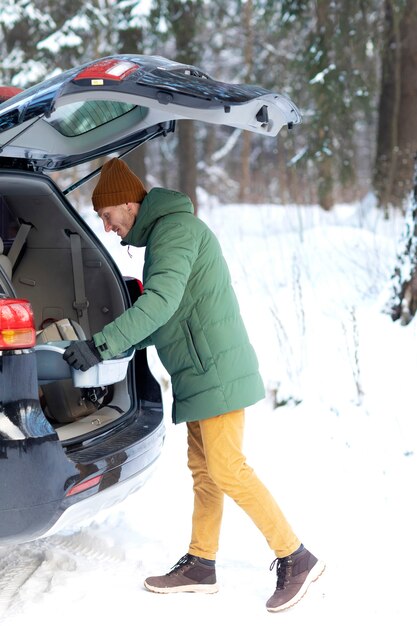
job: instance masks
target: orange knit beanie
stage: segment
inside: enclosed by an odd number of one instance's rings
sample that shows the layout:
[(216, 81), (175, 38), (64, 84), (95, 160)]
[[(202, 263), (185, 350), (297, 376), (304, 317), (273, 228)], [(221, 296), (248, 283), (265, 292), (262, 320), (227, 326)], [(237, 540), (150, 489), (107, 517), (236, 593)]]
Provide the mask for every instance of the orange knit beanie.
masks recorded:
[(144, 187), (142, 182), (129, 168), (123, 161), (117, 158), (113, 158), (104, 164), (101, 171), (100, 177), (92, 195), (92, 201), (94, 210), (98, 210), (110, 206), (117, 206), (129, 202), (142, 202), (147, 192)]

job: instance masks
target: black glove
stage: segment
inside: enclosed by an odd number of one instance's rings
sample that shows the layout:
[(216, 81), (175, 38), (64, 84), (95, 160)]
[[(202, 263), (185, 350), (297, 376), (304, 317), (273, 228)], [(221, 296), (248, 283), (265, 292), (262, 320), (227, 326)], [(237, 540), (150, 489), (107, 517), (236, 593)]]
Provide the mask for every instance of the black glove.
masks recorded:
[(71, 366), (77, 370), (86, 371), (93, 366), (96, 365), (103, 360), (93, 340), (81, 340), (77, 341), (72, 341), (65, 351), (63, 355), (64, 360)]

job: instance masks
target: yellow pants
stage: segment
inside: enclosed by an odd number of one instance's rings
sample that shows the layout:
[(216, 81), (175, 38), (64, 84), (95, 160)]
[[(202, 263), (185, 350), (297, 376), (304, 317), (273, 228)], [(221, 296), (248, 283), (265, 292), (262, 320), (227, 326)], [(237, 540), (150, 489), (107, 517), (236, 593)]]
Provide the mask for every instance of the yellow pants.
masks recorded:
[(300, 543), (273, 497), (257, 476), (252, 468), (248, 466), (242, 451), (244, 424), (244, 409), (200, 421), (187, 423), (188, 435), (188, 466), (192, 472), (194, 495), (194, 508), (192, 522), (192, 535), (188, 553), (208, 559), (215, 559), (218, 548), (223, 506), (224, 494), (230, 496), (249, 516), (264, 536), (268, 544), (278, 557), (288, 556), (299, 547)]

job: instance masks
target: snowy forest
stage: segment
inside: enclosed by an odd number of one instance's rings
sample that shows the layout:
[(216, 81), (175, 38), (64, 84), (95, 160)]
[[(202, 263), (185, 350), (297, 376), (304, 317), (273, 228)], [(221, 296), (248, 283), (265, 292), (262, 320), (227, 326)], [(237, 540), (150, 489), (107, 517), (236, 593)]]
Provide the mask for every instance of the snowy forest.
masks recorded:
[[(188, 121), (177, 122), (176, 131), (160, 141), (149, 141), (126, 156), (127, 163), (147, 184), (170, 187), (188, 193), (201, 217), (218, 237), (230, 268), (243, 316), (258, 355), (267, 399), (248, 409), (246, 447), (248, 458), (279, 500), (305, 543), (326, 562), (326, 571), (299, 605), (278, 617), (281, 626), (314, 622), (326, 626), (350, 626), (356, 621), (382, 626), (415, 623), (415, 577), (417, 512), (412, 495), (417, 477), (417, 430), (411, 394), (417, 375), (417, 167), (417, 0), (0, 0), (0, 85), (24, 89), (75, 66), (112, 54), (157, 55), (196, 66), (216, 80), (258, 85), (289, 96), (301, 111), (303, 123), (272, 138), (236, 129)], [(72, 626), (73, 622), (136, 623), (138, 619), (175, 626), (196, 619), (204, 626), (221, 619), (246, 626), (272, 624), (264, 605), (274, 583), (270, 568), (270, 550), (240, 510), (227, 499), (218, 568), (221, 591), (217, 594), (151, 594), (143, 589), (143, 578), (166, 571), (189, 541), (192, 490), (186, 460), (186, 430), (171, 424), (168, 408), (166, 443), (153, 475), (144, 487), (120, 504), (58, 534), (17, 546), (0, 546), (0, 624), (19, 626), (38, 621), (45, 626)], [(116, 233), (105, 233), (92, 209), (88, 183), (70, 194), (73, 206), (112, 255), (124, 276), (140, 276), (143, 251), (120, 246)], [(103, 161), (50, 174), (65, 189)], [(171, 405), (169, 378), (152, 351), (149, 360), (163, 390), (165, 407)]]
[(417, 120), (414, 115), (417, 105), (417, 4), (412, 0), (227, 0), (61, 0), (0, 0), (1, 55), (0, 84), (24, 89), (56, 73), (109, 54), (136, 53), (158, 55), (196, 66), (219, 81), (257, 84), (289, 96), (302, 111), (303, 125), (280, 133), (279, 137), (266, 139), (249, 132), (183, 121), (177, 123), (177, 133), (167, 141), (142, 146), (126, 158), (130, 166), (149, 184), (158, 184), (187, 192), (198, 211), (199, 189), (225, 203), (235, 202), (295, 204), (301, 206), (315, 204), (330, 212), (337, 202), (357, 202), (372, 192), (385, 219), (389, 220), (391, 211), (410, 212), (402, 254), (393, 273), (395, 282), (391, 306), (393, 318), (408, 324), (417, 307), (417, 286), (414, 232), (415, 202), (410, 200), (413, 183), (414, 160), (417, 149)]
[[(0, 0), (1, 51), (0, 84), (26, 88), (53, 74), (96, 58), (119, 53), (155, 54), (200, 67), (216, 80), (257, 84), (290, 95), (303, 114), (303, 126), (267, 141), (245, 132), (199, 126), (191, 122), (180, 123), (174, 140), (159, 147), (143, 148), (134, 156), (141, 173), (146, 179), (147, 169), (155, 173), (162, 184), (182, 188), (197, 204), (196, 185), (226, 201), (318, 203), (324, 210), (331, 210), (336, 201), (357, 201), (372, 188), (383, 211), (404, 206), (411, 188), (414, 153), (417, 146), (417, 122), (412, 115), (416, 106), (417, 6), (412, 0), (243, 0), (63, 0)], [(152, 150), (151, 166), (145, 150)]]

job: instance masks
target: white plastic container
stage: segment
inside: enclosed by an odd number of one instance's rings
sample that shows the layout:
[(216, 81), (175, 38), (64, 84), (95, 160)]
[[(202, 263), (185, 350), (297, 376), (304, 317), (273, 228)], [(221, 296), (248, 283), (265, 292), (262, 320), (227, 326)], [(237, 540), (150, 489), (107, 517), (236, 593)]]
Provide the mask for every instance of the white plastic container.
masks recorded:
[(135, 350), (132, 347), (130, 350), (112, 359), (103, 361), (84, 372), (70, 367), (74, 386), (77, 387), (96, 387), (109, 385), (122, 380), (126, 377), (127, 370), (129, 363), (132, 358)]
[(69, 366), (62, 356), (70, 342), (68, 341), (62, 341), (36, 345), (34, 349), (36, 353), (39, 385), (65, 379), (72, 378), (74, 386), (83, 388), (105, 386), (121, 381), (125, 378), (130, 360), (134, 357), (134, 348), (112, 359), (103, 361), (84, 372), (73, 368)]

